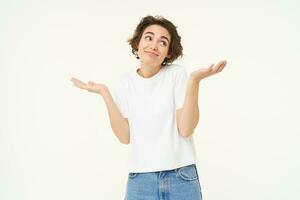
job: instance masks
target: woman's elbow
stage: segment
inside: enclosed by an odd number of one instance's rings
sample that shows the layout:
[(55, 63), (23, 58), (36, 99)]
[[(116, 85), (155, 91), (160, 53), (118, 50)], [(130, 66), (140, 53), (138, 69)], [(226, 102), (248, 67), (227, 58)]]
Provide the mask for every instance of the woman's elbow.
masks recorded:
[(120, 139), (119, 140), (122, 144), (126, 144), (126, 145), (130, 144), (130, 140), (128, 139), (122, 139), (124, 140)]
[(127, 135), (124, 137), (119, 137), (119, 141), (123, 144), (130, 144), (130, 133), (124, 135)]
[(178, 131), (179, 133), (182, 137), (187, 138), (191, 136), (194, 132), (194, 130), (181, 130), (183, 131), (179, 130)]

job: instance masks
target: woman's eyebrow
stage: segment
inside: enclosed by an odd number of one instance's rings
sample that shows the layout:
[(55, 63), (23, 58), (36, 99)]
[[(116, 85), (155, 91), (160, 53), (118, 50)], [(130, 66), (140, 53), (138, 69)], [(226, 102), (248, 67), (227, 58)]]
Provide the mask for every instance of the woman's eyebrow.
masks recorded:
[[(169, 39), (165, 36), (161, 36), (161, 38), (163, 38), (167, 40), (169, 43)], [(148, 34), (155, 35), (153, 32), (146, 32), (145, 35)]]

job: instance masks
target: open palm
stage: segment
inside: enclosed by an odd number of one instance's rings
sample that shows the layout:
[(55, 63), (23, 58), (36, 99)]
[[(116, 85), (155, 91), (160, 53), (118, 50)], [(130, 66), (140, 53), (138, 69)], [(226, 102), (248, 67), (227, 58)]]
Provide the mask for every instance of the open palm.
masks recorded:
[(83, 82), (76, 78), (72, 77), (71, 80), (72, 81), (74, 86), (78, 87), (78, 88), (87, 90), (88, 92), (92, 92), (97, 93), (102, 95), (104, 92), (108, 90), (107, 86), (103, 84), (99, 83), (96, 83), (92, 81), (89, 81), (87, 84)]
[(226, 65), (227, 64), (226, 60), (222, 60), (224, 61), (221, 61), (216, 64), (211, 64), (210, 67), (206, 68), (202, 68), (192, 72), (190, 77), (197, 81), (199, 81), (205, 78), (215, 74), (221, 72)]

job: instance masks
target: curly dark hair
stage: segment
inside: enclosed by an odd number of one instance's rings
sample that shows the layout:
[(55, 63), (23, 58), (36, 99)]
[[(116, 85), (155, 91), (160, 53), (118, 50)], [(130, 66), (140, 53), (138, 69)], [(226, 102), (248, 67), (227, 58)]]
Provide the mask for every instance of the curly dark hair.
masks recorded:
[(173, 23), (161, 16), (156, 16), (154, 17), (150, 15), (147, 16), (143, 18), (142, 18), (140, 22), (136, 28), (132, 37), (132, 38), (128, 39), (128, 43), (130, 44), (132, 49), (132, 52), (136, 57), (138, 60), (139, 58), (137, 54), (139, 42), (145, 29), (149, 26), (152, 25), (159, 25), (165, 28), (169, 33), (171, 37), (171, 41), (169, 46), (168, 53), (171, 56), (165, 58), (161, 65), (164, 67), (165, 66), (170, 64), (180, 56), (180, 57), (184, 56), (182, 52), (183, 48), (181, 44), (181, 38), (178, 34), (176, 27)]

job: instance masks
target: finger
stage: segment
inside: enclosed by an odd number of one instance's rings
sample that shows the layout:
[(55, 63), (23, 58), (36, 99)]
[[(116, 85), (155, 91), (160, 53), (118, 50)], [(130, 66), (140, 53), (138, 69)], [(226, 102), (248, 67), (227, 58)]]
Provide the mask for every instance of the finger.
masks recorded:
[(218, 72), (221, 72), (224, 68), (226, 66), (227, 62), (226, 60), (222, 60), (224, 61), (220, 61), (222, 62), (218, 70)]
[(73, 82), (83, 82), (79, 80), (79, 79), (72, 77), (71, 80)]
[(226, 64), (224, 65), (220, 68), (218, 72), (220, 72), (225, 68)]
[(76, 79), (72, 82), (75, 84), (79, 86), (84, 86), (87, 85), (83, 82), (77, 79)]
[(78, 80), (75, 80), (73, 83), (73, 85), (79, 88), (83, 89), (87, 89), (87, 84), (84, 83)]
[(217, 73), (221, 71), (225, 66), (226, 64), (226, 60), (221, 60), (223, 61), (218, 62), (216, 66), (215, 65), (216, 71), (215, 72)]
[(224, 60), (220, 62), (221, 67), (222, 67), (226, 66), (227, 62), (228, 61)]
[(96, 83), (92, 81), (89, 81), (88, 84), (90, 85), (94, 85)]
[(73, 77), (69, 80), (74, 83), (75, 82), (78, 80), (79, 79), (77, 79)]
[(81, 89), (86, 89), (88, 88), (84, 85), (80, 84), (72, 84), (75, 86)]
[(72, 76), (71, 81), (74, 83), (82, 82), (80, 80), (73, 77)]
[(220, 64), (218, 63), (214, 65), (213, 66), (211, 71), (211, 75), (217, 73), (220, 66)]
[(76, 83), (85, 85), (85, 83), (79, 80), (75, 80)]

